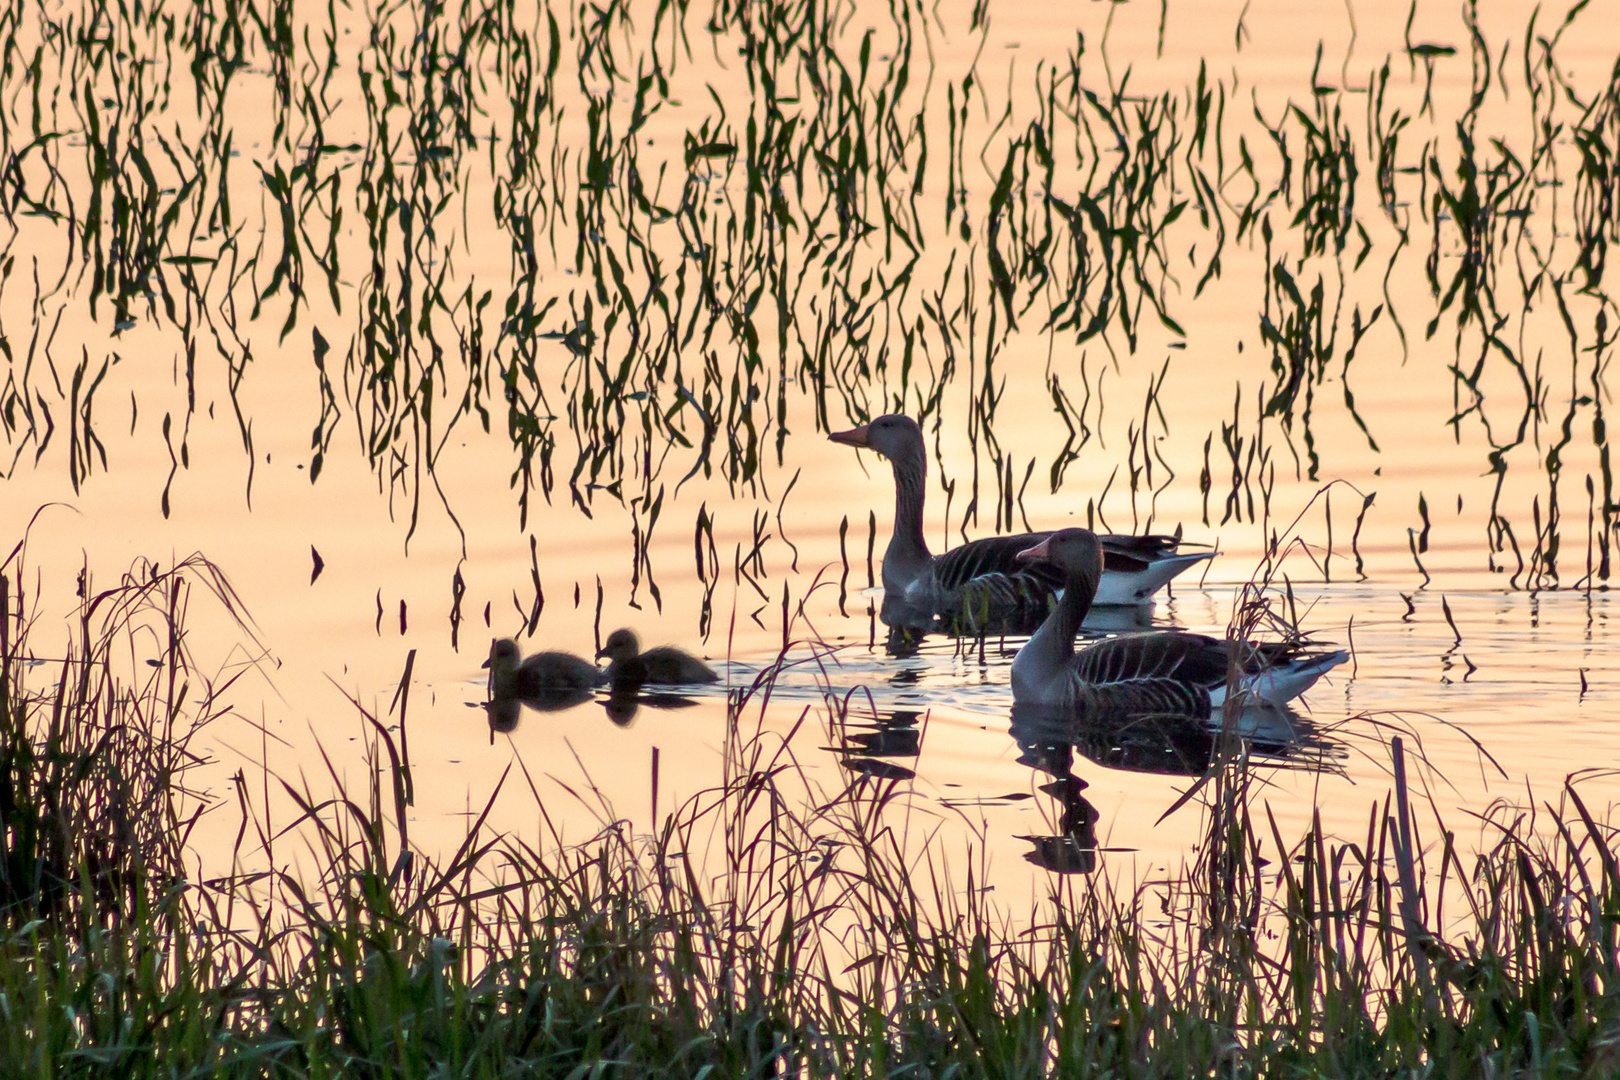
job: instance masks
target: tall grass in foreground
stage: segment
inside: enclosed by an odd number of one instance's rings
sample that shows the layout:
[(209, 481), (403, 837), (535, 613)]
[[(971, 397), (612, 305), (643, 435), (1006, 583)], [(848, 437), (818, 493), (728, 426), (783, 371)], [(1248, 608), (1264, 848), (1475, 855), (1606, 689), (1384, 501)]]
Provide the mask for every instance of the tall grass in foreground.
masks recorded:
[(183, 842), (197, 802), (182, 790), (189, 736), (219, 696), (189, 669), (182, 620), (194, 583), (232, 598), (205, 562), (131, 575), (110, 592), (86, 592), (66, 657), (35, 666), (17, 556), (0, 570), (0, 810), (4, 815), (4, 908), (0, 923), (0, 1075), (503, 1076), (507, 1075), (1122, 1076), (1613, 1075), (1620, 1067), (1620, 884), (1615, 833), (1569, 783), (1554, 804), (1491, 808), (1477, 854), (1444, 831), (1425, 838), (1396, 745), (1394, 791), (1371, 807), (1366, 836), (1341, 842), (1316, 827), (1289, 844), (1265, 811), (1251, 812), (1242, 754), (1227, 758), (1200, 862), (1178, 879), (1122, 895), (1105, 879), (1055, 882), (1050, 899), (1016, 932), (987, 901), (981, 870), (905, 836), (907, 788), (858, 776), (843, 791), (819, 792), (781, 736), (745, 733), (745, 718), (771, 689), (771, 673), (730, 701), (726, 783), (681, 805), (650, 838), (615, 820), (586, 845), (491, 834), (479, 816), (458, 851), (440, 863), (410, 848), (406, 827), (411, 768), (383, 723), (363, 717), (375, 737), (371, 781), (363, 792), (284, 787), (303, 812), (295, 826), (268, 827), (258, 779), (239, 779), (236, 872), (205, 881), (186, 875)]

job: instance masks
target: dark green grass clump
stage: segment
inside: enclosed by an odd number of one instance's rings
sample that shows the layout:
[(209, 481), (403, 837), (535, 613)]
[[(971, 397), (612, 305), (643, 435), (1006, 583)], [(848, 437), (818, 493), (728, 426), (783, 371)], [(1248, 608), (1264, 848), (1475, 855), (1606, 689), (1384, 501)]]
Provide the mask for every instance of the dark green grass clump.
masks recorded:
[(1206, 850), (1183, 876), (1122, 896), (1101, 879), (1062, 879), (1025, 928), (1012, 931), (988, 902), (982, 865), (947, 860), (906, 831), (908, 789), (862, 776), (838, 793), (818, 792), (780, 736), (741, 732), (772, 676), (732, 697), (724, 783), (670, 813), (652, 838), (615, 819), (584, 845), (490, 835), (481, 814), (454, 855), (439, 863), (409, 846), (410, 764), (386, 726), (368, 715), (375, 767), (365, 791), (322, 794), (282, 784), (300, 817), (272, 828), (262, 782), (238, 776), (241, 829), (229, 869), (204, 880), (184, 842), (202, 803), (182, 787), (196, 726), (215, 717), (222, 688), (194, 673), (182, 626), (188, 592), (199, 581), (230, 604), (229, 588), (199, 559), (162, 574), (148, 567), (103, 594), (87, 589), (66, 656), (35, 664), (15, 556), (0, 583), (0, 797), (6, 849), (0, 948), (0, 1074), (9, 1075), (496, 1076), (542, 1075), (1067, 1076), (1601, 1076), (1620, 1070), (1620, 881), (1614, 828), (1594, 817), (1572, 781), (1557, 804), (1531, 811), (1494, 808), (1480, 852), (1466, 855), (1450, 834), (1421, 837), (1398, 744), (1393, 796), (1373, 806), (1366, 836), (1344, 844), (1314, 829), (1292, 846), (1249, 812), (1248, 772), (1240, 756), (1208, 783)]

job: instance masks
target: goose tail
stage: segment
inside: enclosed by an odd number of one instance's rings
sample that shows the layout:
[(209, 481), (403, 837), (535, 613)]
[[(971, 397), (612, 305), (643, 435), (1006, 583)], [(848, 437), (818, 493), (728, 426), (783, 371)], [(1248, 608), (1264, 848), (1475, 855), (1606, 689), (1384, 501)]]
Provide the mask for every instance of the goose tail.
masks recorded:
[(1093, 605), (1125, 605), (1145, 602), (1174, 578), (1196, 564), (1212, 558), (1219, 552), (1211, 551), (1157, 555), (1130, 570), (1109, 570), (1103, 574)]
[[(1280, 707), (1310, 689), (1322, 675), (1349, 659), (1349, 654), (1342, 649), (1302, 655), (1270, 664), (1257, 671), (1245, 675), (1240, 683), (1244, 690)], [(1219, 704), (1216, 693), (1211, 693), (1212, 702)], [(1224, 699), (1224, 687), (1218, 691), (1218, 696)]]

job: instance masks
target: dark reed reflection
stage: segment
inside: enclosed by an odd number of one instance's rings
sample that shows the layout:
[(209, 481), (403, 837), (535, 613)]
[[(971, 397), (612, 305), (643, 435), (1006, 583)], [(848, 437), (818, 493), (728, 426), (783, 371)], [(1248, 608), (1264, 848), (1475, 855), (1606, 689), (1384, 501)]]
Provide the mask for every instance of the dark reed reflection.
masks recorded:
[(917, 710), (896, 709), (879, 711), (868, 716), (846, 717), (832, 729), (836, 745), (825, 748), (839, 756), (840, 765), (851, 772), (879, 779), (906, 780), (916, 777), (915, 771), (893, 759), (915, 759), (920, 755), (923, 713)]

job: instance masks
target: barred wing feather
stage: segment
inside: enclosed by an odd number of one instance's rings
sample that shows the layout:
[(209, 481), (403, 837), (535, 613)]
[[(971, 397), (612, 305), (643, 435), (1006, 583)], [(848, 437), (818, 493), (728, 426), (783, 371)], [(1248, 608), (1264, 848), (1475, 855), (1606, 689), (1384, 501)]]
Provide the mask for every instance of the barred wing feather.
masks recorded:
[(1099, 642), (1078, 653), (1073, 660), (1075, 674), (1083, 682), (1101, 686), (1151, 679), (1172, 679), (1180, 683), (1209, 687), (1225, 683), (1228, 660), (1224, 640), (1188, 633), (1155, 633), (1120, 637)]
[(961, 589), (975, 579), (995, 574), (1029, 579), (1039, 583), (1042, 590), (1049, 593), (1062, 588), (1064, 579), (1062, 570), (1050, 564), (1019, 563), (1015, 555), (1043, 542), (1050, 534), (1045, 532), (986, 538), (964, 544), (936, 557), (933, 561), (934, 574), (942, 592), (949, 593)]

